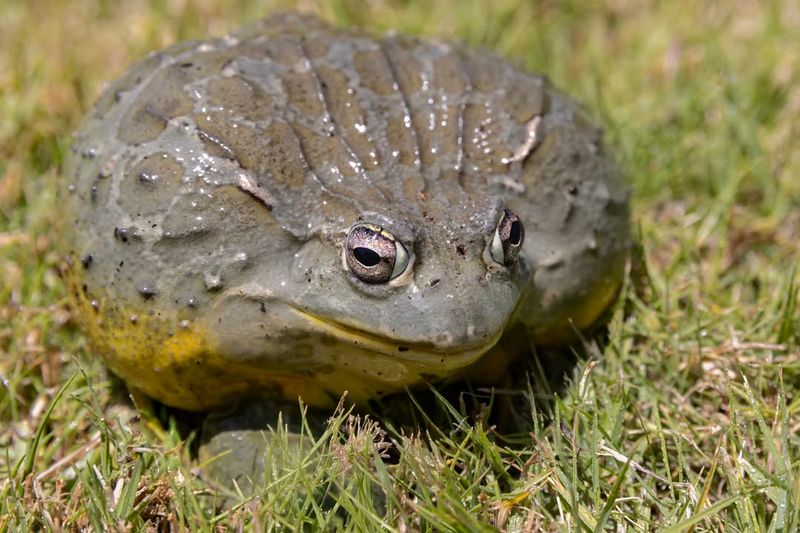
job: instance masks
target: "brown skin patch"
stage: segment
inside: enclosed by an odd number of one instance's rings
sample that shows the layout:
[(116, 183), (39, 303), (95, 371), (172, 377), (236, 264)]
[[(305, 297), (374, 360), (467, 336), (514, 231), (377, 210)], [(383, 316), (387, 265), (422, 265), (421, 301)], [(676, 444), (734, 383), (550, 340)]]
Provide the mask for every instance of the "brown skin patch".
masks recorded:
[(184, 174), (184, 168), (175, 158), (163, 152), (159, 152), (148, 156), (130, 166), (121, 184), (118, 200), (121, 207), (132, 213), (145, 217), (149, 215), (156, 215), (166, 209), (169, 201), (181, 186), (181, 179)]
[(169, 119), (186, 114), (192, 110), (192, 100), (184, 93), (184, 87), (188, 80), (190, 73), (185, 69), (179, 66), (172, 66), (158, 72), (141, 94), (145, 95), (129, 108), (118, 129), (118, 137), (123, 142), (135, 145), (156, 139), (164, 130)]
[(226, 110), (236, 117), (241, 117), (251, 121), (265, 120), (269, 118), (273, 101), (270, 95), (256, 85), (239, 76), (235, 76), (228, 78), (214, 78), (208, 81), (206, 89), (210, 105)]
[[(308, 71), (300, 72), (290, 71), (284, 73), (281, 77), (281, 81), (288, 99), (288, 103), (296, 109), (302, 116), (311, 117), (318, 117), (322, 115), (323, 111), (319, 89), (317, 82), (314, 77), (312, 72)], [(305, 63), (301, 58), (300, 64)]]
[(322, 92), (334, 126), (334, 135), (344, 138), (344, 141), (355, 156), (364, 170), (373, 170), (379, 167), (379, 161), (374, 157), (370, 156), (376, 149), (367, 132), (363, 127), (366, 121), (364, 109), (359, 101), (348, 90), (348, 79), (340, 70), (324, 65), (318, 65), (316, 71)]
[(354, 66), (363, 87), (371, 91), (376, 94), (386, 96), (395, 93), (394, 80), (391, 71), (385, 67), (386, 61), (382, 53), (379, 49), (371, 49), (356, 52), (353, 57), (354, 61)]

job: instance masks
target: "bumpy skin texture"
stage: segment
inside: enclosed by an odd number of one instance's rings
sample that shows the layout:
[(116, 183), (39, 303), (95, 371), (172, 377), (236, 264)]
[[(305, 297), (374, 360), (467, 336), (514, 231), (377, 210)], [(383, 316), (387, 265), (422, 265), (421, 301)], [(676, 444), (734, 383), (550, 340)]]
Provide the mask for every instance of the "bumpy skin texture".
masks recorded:
[[(335, 402), (345, 389), (358, 402), (424, 382), (470, 373), (496, 380), (509, 360), (528, 352), (530, 344), (567, 343), (574, 331), (592, 326), (613, 301), (621, 282), (629, 244), (628, 193), (602, 146), (600, 131), (587, 122), (575, 105), (540, 76), (524, 73), (491, 53), (396, 35), (380, 38), (330, 27), (311, 17), (283, 14), (220, 39), (179, 44), (139, 62), (105, 91), (78, 133), (68, 171), (67, 216), (71, 262), (70, 277), (77, 313), (99, 354), (129, 385), (170, 405), (197, 411), (223, 406), (248, 393), (324, 406)], [(366, 284), (350, 273), (342, 261), (342, 243), (357, 220), (387, 229), (413, 256), (406, 273), (387, 284)], [(487, 251), (505, 207), (518, 215), (527, 232), (519, 259), (508, 267), (492, 262)]]

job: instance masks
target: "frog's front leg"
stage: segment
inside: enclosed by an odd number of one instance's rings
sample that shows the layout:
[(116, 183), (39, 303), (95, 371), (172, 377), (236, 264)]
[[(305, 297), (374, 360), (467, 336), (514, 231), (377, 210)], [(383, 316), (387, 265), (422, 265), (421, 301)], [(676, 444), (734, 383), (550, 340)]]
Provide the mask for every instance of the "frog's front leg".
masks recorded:
[(264, 398), (245, 400), (232, 410), (208, 414), (203, 424), (199, 452), (200, 466), (205, 476), (220, 489), (246, 495), (255, 494), (276, 478), (290, 471), (314, 466), (317, 441), (324, 435), (327, 424), (327, 414), (313, 410), (301, 408), (300, 404), (281, 403)]

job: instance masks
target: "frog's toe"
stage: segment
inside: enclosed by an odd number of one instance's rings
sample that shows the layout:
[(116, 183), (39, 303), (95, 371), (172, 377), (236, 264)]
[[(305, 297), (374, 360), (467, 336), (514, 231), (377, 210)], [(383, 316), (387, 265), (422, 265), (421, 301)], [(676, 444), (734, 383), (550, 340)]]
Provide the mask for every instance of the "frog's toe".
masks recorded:
[(200, 465), (204, 475), (223, 492), (240, 493), (246, 496), (256, 493), (272, 480), (292, 470), (313, 466), (313, 461), (309, 462), (317, 438), (324, 432), (326, 420), (317, 413), (309, 412), (305, 414), (305, 427), (303, 423), (303, 413), (298, 405), (281, 404), (270, 400), (260, 399), (242, 404), (232, 411), (210, 414), (203, 424), (199, 453)]

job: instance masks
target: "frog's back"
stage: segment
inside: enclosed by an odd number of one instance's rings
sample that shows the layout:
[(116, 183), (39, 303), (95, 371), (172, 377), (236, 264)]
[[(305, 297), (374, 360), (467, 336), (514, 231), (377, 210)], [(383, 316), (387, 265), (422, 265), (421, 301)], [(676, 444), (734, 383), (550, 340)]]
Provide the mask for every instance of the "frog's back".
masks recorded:
[[(106, 91), (78, 138), (81, 158), (98, 160), (95, 167), (84, 161), (76, 184), (80, 202), (130, 217), (134, 232), (154, 239), (172, 231), (147, 231), (142, 203), (147, 203), (151, 212), (166, 213), (169, 206), (205, 183), (238, 185), (246, 179), (282, 226), (301, 238), (312, 229), (360, 210), (363, 205), (397, 206), (422, 212), (421, 198), (444, 189), (489, 195), (493, 184), (509, 185), (509, 163), (530, 134), (530, 121), (544, 112), (548, 97), (545, 79), (522, 72), (491, 53), (401, 36), (376, 38), (328, 26), (312, 17), (283, 14), (216, 41), (185, 43), (148, 57)], [(148, 176), (178, 176), (177, 180), (165, 179), (162, 187)], [(92, 214), (89, 232), (98, 227)], [(236, 167), (244, 177), (228, 171)]]

